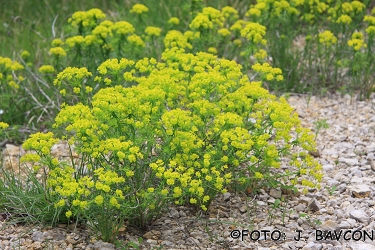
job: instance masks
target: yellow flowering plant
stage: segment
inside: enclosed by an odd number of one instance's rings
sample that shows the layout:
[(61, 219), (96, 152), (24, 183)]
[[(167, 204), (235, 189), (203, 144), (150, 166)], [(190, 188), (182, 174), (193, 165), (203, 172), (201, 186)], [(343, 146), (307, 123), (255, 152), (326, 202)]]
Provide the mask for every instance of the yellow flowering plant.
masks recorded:
[[(29, 52), (20, 50), (19, 62), (9, 58), (0, 57), (1, 118), (13, 127), (16, 122), (27, 123), (49, 122), (58, 112), (53, 129), (55, 133), (37, 133), (23, 144), (26, 149), (35, 150), (35, 154), (25, 156), (22, 161), (33, 163), (34, 175), (43, 173), (42, 189), (48, 202), (56, 211), (56, 220), (69, 221), (83, 219), (106, 240), (111, 241), (112, 226), (116, 232), (124, 219), (132, 224), (144, 227), (171, 203), (189, 205), (206, 210), (217, 194), (233, 189), (254, 190), (265, 187), (316, 187), (322, 177), (319, 164), (306, 152), (314, 149), (313, 135), (302, 127), (297, 116), (283, 98), (278, 99), (264, 88), (279, 91), (311, 92), (319, 88), (335, 90), (346, 82), (352, 91), (357, 90), (369, 95), (373, 87), (374, 63), (375, 9), (369, 11), (370, 1), (285, 0), (257, 0), (246, 6), (241, 0), (236, 8), (223, 4), (219, 6), (206, 6), (202, 0), (194, 0), (185, 2), (179, 9), (171, 8), (169, 15), (160, 15), (156, 4), (127, 3), (126, 20), (120, 15), (107, 15), (99, 9), (75, 12), (70, 18), (63, 34), (54, 34), (50, 47), (42, 49), (48, 57), (45, 61), (32, 64), (35, 60)], [(56, 159), (50, 155), (50, 146), (59, 139), (67, 140), (81, 161)], [(289, 168), (281, 168), (280, 163), (283, 156), (290, 159)], [(3, 138), (13, 130), (0, 123)], [(37, 109), (42, 110), (40, 116), (32, 112)], [(33, 101), (33, 108), (24, 99)]]
[[(23, 144), (25, 149), (34, 150), (40, 159), (40, 164), (46, 167), (46, 188), (55, 202), (54, 206), (63, 216), (88, 220), (96, 232), (100, 233), (105, 240), (110, 240), (106, 233), (112, 222), (115, 230), (119, 228), (121, 220), (126, 219), (129, 223), (144, 227), (172, 203), (179, 204), (189, 204), (206, 211), (217, 194), (227, 192), (228, 188), (245, 189), (250, 187), (254, 190), (265, 186), (294, 188), (297, 183), (307, 186), (317, 186), (322, 177), (320, 164), (303, 152), (314, 149), (313, 135), (301, 126), (297, 116), (284, 98), (278, 99), (260, 86), (262, 82), (251, 82), (241, 71), (241, 66), (232, 61), (221, 59), (212, 54), (201, 52), (195, 54), (185, 53), (182, 48), (172, 47), (162, 54), (162, 61), (150, 58), (134, 62), (124, 58), (120, 60), (108, 60), (98, 67), (99, 74), (113, 76), (116, 81), (115, 86), (100, 89), (87, 104), (64, 105), (56, 118), (54, 127), (66, 130), (62, 138), (50, 134), (35, 134)], [(81, 163), (59, 161), (51, 157), (49, 149), (58, 138), (68, 140), (80, 157)], [(57, 76), (55, 84), (65, 83), (76, 87), (89, 72), (68, 68)], [(282, 71), (263, 64), (253, 68), (257, 71), (278, 78)], [(281, 157), (291, 157), (291, 166), (287, 171), (279, 169)], [(128, 88), (128, 80), (138, 84)], [(301, 149), (296, 153), (292, 153), (292, 147)]]

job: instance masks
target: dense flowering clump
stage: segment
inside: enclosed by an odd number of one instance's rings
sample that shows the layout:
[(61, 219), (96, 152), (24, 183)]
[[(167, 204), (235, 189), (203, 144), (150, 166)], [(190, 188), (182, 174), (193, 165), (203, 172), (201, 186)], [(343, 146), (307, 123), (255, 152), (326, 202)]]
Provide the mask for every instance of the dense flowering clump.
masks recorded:
[[(39, 157), (48, 159), (50, 169), (46, 183), (56, 199), (55, 209), (64, 209), (66, 218), (99, 207), (111, 209), (115, 211), (126, 208), (126, 216), (133, 216), (147, 222), (168, 200), (179, 204), (189, 203), (206, 210), (214, 197), (234, 185), (259, 187), (271, 180), (281, 186), (300, 183), (313, 187), (321, 179), (320, 164), (303, 152), (314, 149), (313, 135), (308, 130), (301, 127), (297, 116), (283, 97), (279, 100), (261, 87), (261, 82), (250, 82), (247, 76), (241, 73), (241, 66), (232, 61), (218, 58), (214, 55), (202, 52), (195, 54), (186, 53), (180, 48), (174, 46), (163, 53), (161, 62), (149, 57), (136, 62), (126, 59), (109, 59), (97, 68), (102, 76), (124, 76), (117, 79), (117, 86), (104, 88), (94, 95), (90, 104), (64, 105), (55, 120), (55, 127), (65, 128), (65, 137), (84, 159), (85, 171), (77, 170), (77, 166), (51, 158), (49, 154), (50, 148), (56, 141), (52, 133), (34, 135), (23, 144), (26, 149), (34, 149)], [(92, 74), (84, 68), (67, 68), (56, 77), (55, 85), (65, 81), (72, 86)], [(271, 76), (279, 79), (282, 70), (265, 65), (256, 64), (253, 68), (263, 74), (268, 80)], [(278, 171), (281, 157), (290, 157), (293, 168), (286, 172), (292, 182), (277, 177), (286, 175)], [(130, 88), (121, 86), (127, 83), (123, 80), (130, 79), (139, 84)], [(301, 148), (301, 152), (290, 154), (292, 146)], [(24, 160), (35, 162), (40, 158), (28, 156)]]
[[(32, 163), (33, 174), (42, 174), (43, 205), (48, 203), (46, 211), (53, 211), (53, 219), (69, 221), (82, 219), (89, 225), (100, 230), (101, 237), (114, 240), (112, 235), (125, 220), (130, 224), (144, 227), (172, 203), (193, 206), (206, 211), (217, 194), (233, 190), (257, 192), (261, 188), (303, 189), (304, 194), (308, 188), (318, 188), (322, 177), (321, 165), (308, 153), (315, 150), (314, 135), (307, 129), (302, 127), (297, 114), (284, 98), (272, 94), (266, 89), (291, 92), (314, 91), (316, 86), (323, 86), (325, 91), (340, 89), (345, 91), (347, 85), (370, 95), (373, 89), (374, 70), (373, 55), (375, 40), (375, 7), (370, 11), (371, 1), (347, 0), (343, 1), (321, 0), (252, 0), (249, 6), (243, 1), (236, 1), (238, 9), (221, 5), (217, 8), (206, 6), (204, 0), (193, 0), (181, 8), (167, 8), (160, 12), (156, 7), (164, 6), (157, 1), (148, 7), (138, 3), (123, 11), (107, 16), (99, 9), (75, 12), (68, 20), (69, 24), (58, 39), (54, 31), (50, 47), (40, 50), (48, 53), (47, 61), (38, 62), (39, 54), (18, 50), (21, 64), (9, 58), (0, 57), (0, 117), (5, 121), (0, 123), (0, 138), (14, 134), (13, 124), (30, 124), (35, 117), (49, 124), (44, 115), (54, 117), (56, 133), (35, 133), (22, 146), (32, 152), (21, 157), (21, 162)], [(51, 147), (59, 140), (66, 140), (71, 151), (71, 158), (51, 156)], [(26, 94), (30, 103), (22, 102)], [(124, 14), (128, 20), (118, 20)], [(23, 70), (31, 78), (24, 78)], [(25, 117), (22, 122), (17, 121), (19, 117)]]

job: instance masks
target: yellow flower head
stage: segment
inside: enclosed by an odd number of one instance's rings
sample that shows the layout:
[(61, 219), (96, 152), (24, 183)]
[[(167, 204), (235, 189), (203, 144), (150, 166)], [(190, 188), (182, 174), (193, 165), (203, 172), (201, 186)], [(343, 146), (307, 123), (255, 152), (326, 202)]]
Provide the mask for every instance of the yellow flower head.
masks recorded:
[(189, 25), (190, 28), (194, 30), (207, 29), (212, 29), (213, 27), (213, 23), (209, 18), (208, 16), (201, 13), (199, 13), (191, 22)]
[(76, 87), (80, 87), (80, 82), (81, 84), (82, 79), (88, 77), (92, 75), (92, 73), (88, 71), (85, 67), (81, 68), (72, 67), (68, 67), (58, 74), (55, 80), (53, 81), (54, 85), (56, 85), (60, 86), (63, 80), (67, 80), (68, 81)]
[(71, 48), (85, 44), (85, 38), (82, 36), (74, 36), (66, 39), (66, 44)]
[(180, 21), (177, 17), (171, 17), (168, 21), (168, 23), (173, 25), (177, 25), (181, 22)]
[(54, 48), (55, 47), (63, 46), (64, 44), (64, 42), (59, 38), (57, 38), (55, 39), (51, 42), (51, 44)]
[(145, 5), (141, 4), (136, 4), (134, 5), (133, 5), (130, 11), (132, 13), (140, 14), (147, 13), (149, 10)]
[(128, 35), (127, 40), (129, 43), (139, 47), (145, 47), (145, 43), (140, 36), (134, 34), (129, 36)]
[(64, 49), (60, 47), (54, 47), (56, 48), (52, 48), (49, 50), (49, 54), (50, 52), (51, 54), (59, 57), (63, 57), (66, 56), (66, 53)]
[(72, 26), (76, 26), (81, 25), (85, 27), (92, 27), (96, 25), (98, 19), (104, 19), (106, 16), (101, 10), (97, 8), (94, 8), (86, 12), (84, 11), (79, 11), (74, 13), (71, 18), (68, 19), (68, 22), (71, 23)]
[(255, 58), (259, 61), (264, 60), (267, 56), (267, 52), (263, 49), (261, 49), (257, 51), (254, 55)]
[(261, 16), (261, 10), (257, 8), (251, 8), (246, 12), (245, 16), (257, 17)]
[(364, 4), (357, 0), (355, 0), (351, 2), (352, 9), (353, 9), (356, 14), (358, 14), (362, 12), (366, 8), (365, 4)]
[(113, 26), (108, 27), (107, 25), (97, 25), (92, 31), (92, 35), (96, 36), (96, 37), (104, 39), (108, 37), (112, 37), (113, 35), (112, 30)]
[(266, 44), (266, 40), (262, 37), (264, 37), (266, 33), (266, 27), (257, 23), (249, 22), (251, 23), (246, 24), (246, 25), (241, 31), (241, 36), (245, 38), (255, 44), (261, 43), (262, 44)]
[(217, 53), (217, 49), (214, 47), (209, 47), (208, 50), (209, 53), (214, 54), (216, 55)]
[(161, 28), (152, 26), (148, 26), (147, 28), (146, 26), (145, 32), (147, 35), (151, 37), (151, 36), (155, 36), (156, 37), (160, 36), (161, 32)]
[(218, 30), (218, 34), (222, 36), (222, 37), (226, 37), (231, 35), (231, 32), (226, 28), (222, 28)]
[(353, 48), (355, 51), (359, 51), (362, 48), (366, 48), (367, 46), (363, 38), (364, 37), (362, 33), (360, 32), (354, 32), (352, 35), (352, 39), (348, 41), (348, 46)]
[(67, 218), (70, 218), (72, 215), (72, 210), (71, 212), (70, 210), (65, 213), (65, 214)]
[(21, 52), (21, 57), (24, 59), (28, 59), (26, 58), (30, 57), (30, 53), (27, 51), (25, 50)]
[(345, 24), (350, 24), (352, 21), (352, 19), (349, 15), (343, 14), (337, 19), (337, 21), (335, 22)]
[(337, 40), (337, 39), (331, 31), (327, 30), (325, 30), (325, 31), (319, 34), (319, 41), (322, 45), (323, 44), (328, 47), (334, 44), (336, 44)]
[(371, 16), (367, 15), (365, 16), (363, 21), (366, 22), (367, 22), (371, 25), (375, 25), (375, 16)]
[(114, 30), (116, 34), (127, 35), (134, 34), (135, 30), (134, 26), (130, 23), (125, 21), (119, 21), (113, 24), (115, 25), (112, 26), (113, 32)]
[(5, 129), (9, 127), (9, 124), (2, 122), (0, 122), (0, 129)]
[(341, 4), (341, 6), (343, 13), (348, 14), (350, 14), (354, 10), (352, 5), (348, 2), (345, 2)]
[(368, 26), (370, 27), (366, 28), (366, 33), (367, 33), (371, 36), (375, 36), (375, 26)]
[(226, 6), (222, 8), (221, 12), (223, 16), (227, 19), (236, 20), (239, 18), (238, 11), (234, 8), (230, 6)]
[(184, 49), (187, 48), (191, 49), (192, 47), (193, 46), (189, 43), (188, 43), (187, 39), (180, 31), (174, 30), (169, 30), (164, 39), (164, 43), (166, 48), (173, 48), (175, 47)]
[(48, 74), (54, 73), (55, 71), (54, 67), (51, 65), (43, 65), (37, 70), (41, 73)]
[(231, 31), (240, 31), (242, 30), (244, 26), (247, 22), (243, 20), (237, 20), (230, 28)]

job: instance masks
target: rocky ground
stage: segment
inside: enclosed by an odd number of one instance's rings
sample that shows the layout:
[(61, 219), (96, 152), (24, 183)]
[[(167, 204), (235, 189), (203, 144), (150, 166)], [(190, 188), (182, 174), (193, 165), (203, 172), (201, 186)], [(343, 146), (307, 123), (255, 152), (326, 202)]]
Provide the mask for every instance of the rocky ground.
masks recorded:
[[(118, 238), (125, 244), (131, 242), (136, 243), (142, 249), (293, 249), (354, 249), (375, 250), (375, 213), (374, 186), (375, 178), (375, 96), (368, 101), (352, 101), (348, 95), (341, 97), (337, 95), (321, 98), (304, 95), (291, 95), (288, 100), (291, 105), (296, 108), (304, 125), (314, 129), (314, 122), (325, 119), (329, 125), (328, 129), (321, 130), (316, 138), (319, 152), (316, 156), (324, 167), (325, 176), (320, 190), (311, 190), (308, 194), (295, 196), (285, 203), (273, 207), (275, 200), (281, 197), (281, 191), (271, 190), (254, 196), (229, 193), (219, 196), (213, 203), (208, 214), (195, 215), (189, 208), (175, 207), (155, 222), (146, 233), (141, 233), (134, 229), (124, 227)], [(33, 226), (7, 225), (5, 218), (0, 218), (0, 249), (115, 249), (114, 245), (91, 238), (85, 226), (79, 224), (75, 231), (73, 226), (60, 225), (56, 228)], [(143, 241), (138, 241), (141, 236)]]

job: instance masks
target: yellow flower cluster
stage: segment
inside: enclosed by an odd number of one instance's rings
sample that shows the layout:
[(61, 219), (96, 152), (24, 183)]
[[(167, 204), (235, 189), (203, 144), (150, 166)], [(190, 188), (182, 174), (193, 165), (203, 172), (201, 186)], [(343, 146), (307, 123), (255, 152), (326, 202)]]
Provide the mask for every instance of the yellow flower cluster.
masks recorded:
[(102, 63), (98, 68), (98, 72), (102, 75), (106, 75), (108, 72), (109, 69), (111, 75), (112, 74), (117, 74), (119, 73), (126, 68), (134, 65), (134, 61), (123, 58), (119, 61), (118, 59), (109, 59)]
[(194, 30), (198, 30), (211, 29), (213, 28), (213, 23), (209, 18), (208, 16), (203, 14), (204, 13), (199, 13), (191, 22), (189, 25), (190, 28)]
[(218, 35), (219, 33), (222, 37), (226, 37), (231, 35), (231, 32), (226, 28), (222, 28), (218, 30)]
[(55, 55), (57, 57), (66, 57), (67, 54), (66, 54), (65, 50), (61, 47), (52, 47), (54, 48), (50, 48), (49, 52), (51, 53), (49, 54)]
[(93, 35), (101, 39), (105, 39), (113, 36), (112, 29), (114, 23), (108, 20), (104, 20), (97, 26), (92, 30), (92, 35)]
[(348, 41), (348, 46), (353, 47), (353, 48), (355, 51), (359, 51), (362, 48), (366, 48), (367, 46), (367, 44), (365, 43), (363, 34), (360, 32), (354, 32), (352, 35), (352, 39)]
[(30, 57), (30, 53), (28, 51), (24, 50), (21, 52), (21, 57), (22, 59), (26, 59)]
[(64, 45), (64, 42), (59, 38), (57, 38), (55, 39), (51, 42), (51, 45), (54, 47), (60, 47)]
[(127, 37), (127, 41), (131, 44), (139, 47), (144, 47), (146, 46), (145, 43), (140, 36), (134, 34), (132, 35), (131, 35)]
[(220, 11), (212, 7), (204, 7), (202, 11), (202, 14), (206, 16), (215, 24), (222, 26), (224, 21), (224, 17)]
[(126, 21), (117, 21), (119, 22), (115, 22), (112, 28), (115, 32), (116, 33), (122, 35), (129, 35), (134, 34), (135, 30), (135, 29), (132, 24)]
[(337, 39), (331, 31), (327, 30), (323, 31), (325, 32), (319, 33), (319, 41), (322, 45), (323, 44), (328, 47), (332, 45), (337, 43)]
[(72, 24), (71, 25), (76, 26), (83, 25), (81, 26), (87, 27), (91, 27), (96, 25), (98, 20), (100, 19), (104, 19), (106, 16), (100, 9), (94, 8), (87, 11), (79, 11), (74, 13), (71, 18), (68, 19), (68, 22)]
[(18, 71), (23, 69), (24, 67), (22, 65), (15, 61), (13, 61), (9, 58), (0, 56), (0, 67), (2, 71), (2, 72), (9, 71), (9, 72), (14, 71)]
[(365, 22), (367, 22), (371, 25), (375, 25), (375, 16), (366, 15), (363, 20)]
[(254, 55), (255, 58), (259, 61), (260, 61), (264, 60), (267, 56), (267, 52), (265, 50), (261, 49), (259, 49)]
[(234, 8), (231, 6), (224, 6), (221, 10), (222, 16), (226, 19), (233, 20), (237, 20), (239, 17), (238, 11)]
[(168, 21), (169, 24), (178, 25), (180, 22), (180, 20), (176, 17), (171, 17)]
[(365, 30), (366, 32), (367, 33), (371, 36), (375, 36), (375, 26), (373, 25), (371, 26), (370, 26)]
[(209, 47), (207, 51), (208, 52), (215, 55), (217, 54), (217, 49), (214, 47)]
[(20, 87), (18, 83), (24, 80), (25, 79), (23, 76), (15, 74), (15, 71), (20, 71), (24, 69), (24, 67), (20, 64), (18, 62), (14, 61), (9, 58), (0, 56), (0, 87), (2, 83), (2, 80), (4, 80), (6, 84), (12, 88), (13, 90), (17, 90)]
[(53, 66), (51, 65), (41, 65), (43, 66), (39, 67), (38, 72), (46, 74), (50, 74), (55, 72), (55, 70)]
[(52, 146), (57, 143), (58, 139), (53, 138), (54, 136), (52, 132), (45, 133), (41, 133), (39, 132), (31, 135), (29, 139), (28, 139), (22, 144), (23, 148), (27, 150), (31, 150), (32, 149), (45, 155), (48, 155)]
[(189, 42), (188, 44), (187, 38), (179, 31), (175, 30), (169, 30), (164, 39), (164, 42), (165, 48), (173, 48), (175, 47), (183, 49), (187, 48), (191, 50), (192, 46)]
[(364, 10), (365, 10), (366, 6), (361, 2), (357, 0), (355, 0), (350, 3), (350, 4), (353, 10), (352, 10), (355, 14), (359, 14), (360, 13)]
[(142, 4), (134, 4), (131, 9), (130, 12), (132, 13), (141, 14), (146, 13), (150, 10), (144, 5)]
[(345, 14), (341, 14), (343, 15), (339, 16), (336, 22), (339, 23), (345, 24), (349, 24), (352, 22), (352, 18), (349, 15)]
[(276, 79), (277, 81), (281, 81), (284, 79), (280, 68), (274, 68), (267, 63), (263, 63), (262, 65), (258, 63), (257, 63), (252, 66), (252, 69), (257, 72), (261, 73), (261, 74), (265, 80), (270, 81)]
[(85, 44), (86, 42), (85, 38), (82, 36), (72, 36), (74, 37), (67, 38), (65, 42), (70, 48), (72, 48), (76, 46), (80, 46)]
[(263, 1), (257, 1), (258, 3), (253, 6), (247, 11), (245, 15), (247, 16), (258, 17), (262, 14), (262, 11), (269, 7), (267, 7), (267, 2)]
[[(299, 15), (301, 11), (298, 11), (296, 7), (297, 7), (302, 4), (304, 4), (297, 1), (287, 1), (283, 0), (277, 1), (268, 1), (258, 0), (256, 5), (251, 5), (250, 9), (247, 11), (245, 15), (248, 16), (256, 18), (261, 16), (263, 11), (264, 12), (271, 10), (273, 11), (271, 13), (272, 17), (279, 17), (285, 13), (285, 14), (290, 15)], [(312, 2), (314, 1), (309, 1)]]
[(147, 28), (146, 26), (145, 32), (148, 36), (152, 37), (153, 36), (157, 37), (161, 35), (161, 29), (159, 27), (149, 26)]
[(265, 41), (264, 37), (266, 33), (266, 27), (258, 23), (250, 22), (251, 23), (247, 23), (243, 29), (241, 29), (241, 36), (245, 38), (249, 41), (250, 41), (254, 44), (266, 44), (266, 39)]
[(0, 122), (0, 129), (5, 129), (9, 127), (9, 124), (2, 122)]
[(224, 17), (220, 11), (214, 8), (210, 7), (207, 7), (203, 8), (202, 12), (197, 15), (191, 22), (189, 25), (190, 28), (194, 30), (204, 30), (213, 29), (215, 25), (216, 26), (221, 27), (223, 26), (224, 18)]
[(235, 31), (239, 32), (243, 29), (244, 25), (245, 25), (249, 22), (247, 22), (243, 20), (237, 20), (230, 28), (231, 31)]
[(60, 86), (61, 84), (64, 80), (67, 81), (71, 82), (73, 86), (78, 87), (80, 87), (83, 80), (83, 79), (92, 75), (92, 73), (90, 72), (85, 68), (68, 67), (58, 74), (55, 80), (53, 81), (54, 85)]

